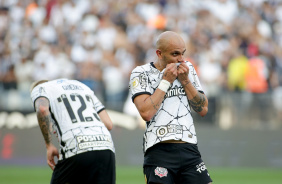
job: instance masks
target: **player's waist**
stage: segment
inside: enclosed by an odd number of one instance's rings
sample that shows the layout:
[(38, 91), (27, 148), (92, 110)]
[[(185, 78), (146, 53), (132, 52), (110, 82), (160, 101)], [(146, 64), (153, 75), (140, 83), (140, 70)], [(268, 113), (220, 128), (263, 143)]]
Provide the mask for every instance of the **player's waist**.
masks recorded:
[(187, 143), (187, 142), (180, 140), (166, 140), (164, 141), (159, 142), (161, 143)]

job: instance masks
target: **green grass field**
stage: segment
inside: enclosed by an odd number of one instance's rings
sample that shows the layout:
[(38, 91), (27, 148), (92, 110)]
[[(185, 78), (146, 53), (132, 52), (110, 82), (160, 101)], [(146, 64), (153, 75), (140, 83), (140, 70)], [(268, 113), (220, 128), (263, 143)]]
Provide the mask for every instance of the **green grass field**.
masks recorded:
[[(249, 168), (209, 168), (209, 172), (215, 184), (278, 184), (282, 184), (282, 168), (278, 169)], [(48, 184), (51, 176), (51, 170), (47, 167), (15, 167), (9, 166), (5, 167), (0, 165), (0, 184)], [(117, 166), (117, 184), (144, 184), (144, 181), (141, 167), (137, 167)]]

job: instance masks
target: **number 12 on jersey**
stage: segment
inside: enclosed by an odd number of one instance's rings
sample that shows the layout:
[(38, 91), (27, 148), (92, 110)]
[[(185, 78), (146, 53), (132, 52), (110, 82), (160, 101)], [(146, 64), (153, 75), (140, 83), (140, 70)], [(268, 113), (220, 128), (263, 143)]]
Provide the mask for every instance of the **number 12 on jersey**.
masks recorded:
[[(93, 121), (93, 117), (90, 115), (93, 114), (95, 118), (99, 121), (101, 121), (100, 120), (95, 110), (94, 109), (94, 102), (90, 95), (85, 95), (86, 99), (86, 101), (92, 103), (92, 108), (88, 108), (91, 106), (87, 106), (85, 102), (85, 99), (79, 94), (70, 94), (70, 98), (71, 100), (70, 102), (66, 94), (62, 94), (61, 96), (57, 98), (58, 102), (63, 102), (63, 103), (66, 108), (69, 115), (73, 124), (78, 122), (77, 116), (79, 117), (79, 121), (82, 122), (89, 122)], [(77, 99), (78, 99), (80, 103), (80, 107), (74, 112), (72, 105)], [(88, 116), (84, 116), (83, 113), (84, 111), (87, 115)]]

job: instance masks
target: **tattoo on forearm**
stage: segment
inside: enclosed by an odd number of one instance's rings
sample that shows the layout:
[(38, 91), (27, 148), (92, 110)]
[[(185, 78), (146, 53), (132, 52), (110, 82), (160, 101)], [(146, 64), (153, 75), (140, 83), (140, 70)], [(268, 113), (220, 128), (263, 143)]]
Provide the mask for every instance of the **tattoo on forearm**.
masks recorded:
[(39, 114), (37, 114), (38, 119), (40, 128), (44, 138), (45, 141), (48, 145), (51, 141), (51, 134), (49, 129), (51, 121), (49, 120), (51, 120), (49, 116), (43, 116)]
[(43, 136), (46, 143), (47, 144), (49, 144), (50, 143), (52, 139), (51, 135), (50, 128), (52, 122), (51, 115), (48, 113), (47, 115), (43, 114), (39, 111), (39, 107), (41, 106), (45, 106), (49, 107), (48, 101), (44, 99), (38, 99), (36, 103), (36, 109), (38, 122)]
[(202, 93), (198, 92), (196, 96), (193, 99), (189, 100), (191, 106), (196, 112), (200, 112), (202, 111), (206, 101), (205, 97)]
[(190, 82), (191, 81), (187, 81), (183, 86), (183, 87), (189, 84)]
[(159, 108), (155, 107), (160, 105), (155, 105), (152, 99), (151, 100), (151, 96), (149, 97), (153, 106), (156, 111), (158, 111), (158, 109)]

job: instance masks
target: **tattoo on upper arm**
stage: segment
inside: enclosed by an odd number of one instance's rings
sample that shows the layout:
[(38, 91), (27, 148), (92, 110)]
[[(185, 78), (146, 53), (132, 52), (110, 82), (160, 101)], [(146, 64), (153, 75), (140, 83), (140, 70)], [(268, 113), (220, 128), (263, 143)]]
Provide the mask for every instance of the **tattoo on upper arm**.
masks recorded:
[(206, 102), (206, 100), (204, 94), (203, 94), (199, 92), (198, 92), (196, 96), (193, 99), (189, 100), (191, 106), (196, 112), (200, 112), (202, 111), (204, 106)]
[(50, 113), (43, 113), (38, 109), (43, 106), (49, 108), (49, 103), (47, 99), (40, 98), (38, 99), (37, 99), (35, 104), (37, 116), (38, 122), (46, 144), (49, 144), (51, 141), (52, 140), (51, 137), (50, 126), (51, 128), (52, 119)]

